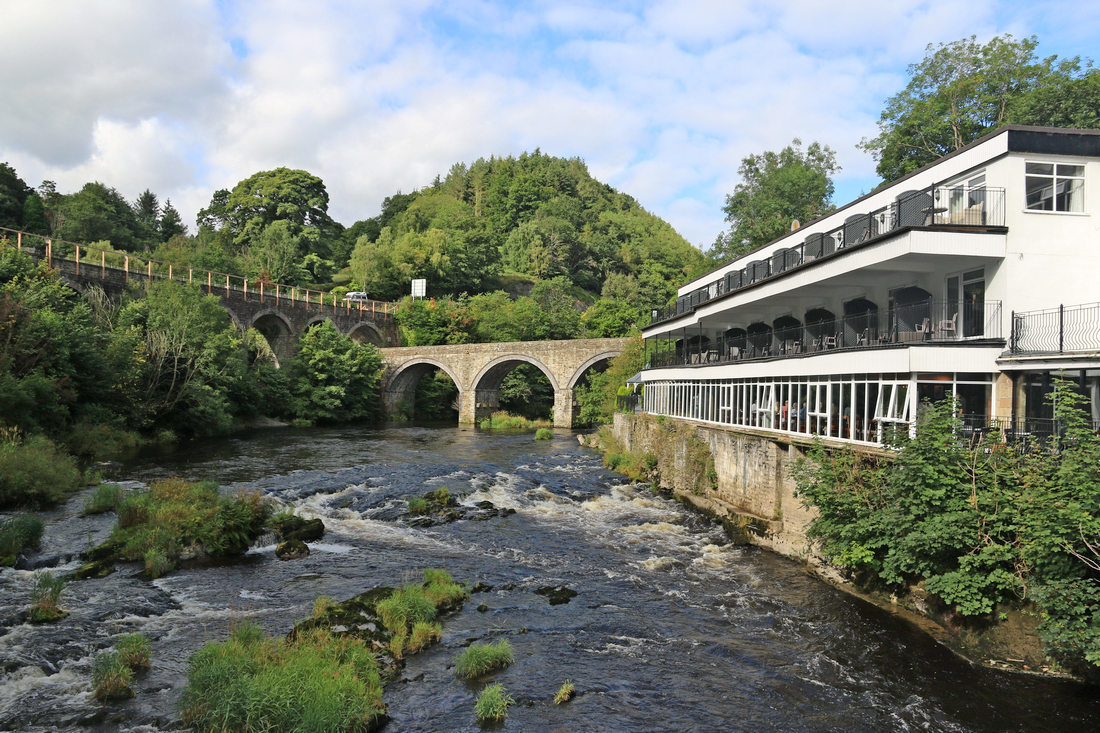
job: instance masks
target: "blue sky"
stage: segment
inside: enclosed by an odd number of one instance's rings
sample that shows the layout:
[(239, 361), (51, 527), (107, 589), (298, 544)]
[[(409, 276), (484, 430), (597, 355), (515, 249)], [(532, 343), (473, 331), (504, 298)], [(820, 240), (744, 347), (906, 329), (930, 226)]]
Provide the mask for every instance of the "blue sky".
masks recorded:
[(0, 153), (32, 186), (49, 177), (67, 192), (99, 179), (133, 200), (145, 187), (174, 202), (189, 224), (216, 188), (226, 188), (257, 171), (284, 165), (308, 170), (326, 181), (334, 217), (346, 224), (375, 215), (384, 196), (425, 185), (455, 162), (533, 150), (585, 160), (594, 176), (633, 196), (696, 244), (707, 247), (724, 225), (721, 209), (743, 156), (788, 145), (794, 137), (828, 144), (837, 152), (836, 203), (843, 203), (876, 185), (873, 160), (855, 145), (872, 134), (884, 100), (904, 86), (906, 65), (921, 60), (926, 44), (1007, 33), (1039, 36), (1041, 55), (1098, 56), (1100, 3), (897, 0), (893, 2), (696, 0), (678, 2), (514, 3), (471, 0), (376, 2), (234, 2), (114, 0), (0, 0), (6, 42), (0, 45), (0, 86), (6, 93), (0, 112)]

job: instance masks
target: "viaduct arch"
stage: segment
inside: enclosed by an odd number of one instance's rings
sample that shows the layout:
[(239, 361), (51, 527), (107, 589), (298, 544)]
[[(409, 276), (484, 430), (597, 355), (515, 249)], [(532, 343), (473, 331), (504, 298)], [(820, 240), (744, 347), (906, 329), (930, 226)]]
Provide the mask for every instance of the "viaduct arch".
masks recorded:
[(440, 369), (451, 377), (459, 391), (459, 424), (474, 424), (499, 408), (499, 387), (505, 375), (521, 363), (531, 364), (545, 374), (554, 390), (553, 424), (557, 427), (571, 427), (573, 420), (573, 389), (588, 370), (623, 351), (629, 340), (625, 338), (604, 338), (548, 341), (381, 348), (384, 364), (383, 383), (383, 401), (386, 411), (392, 414), (402, 402), (411, 405), (416, 385), (420, 378), (435, 369)]

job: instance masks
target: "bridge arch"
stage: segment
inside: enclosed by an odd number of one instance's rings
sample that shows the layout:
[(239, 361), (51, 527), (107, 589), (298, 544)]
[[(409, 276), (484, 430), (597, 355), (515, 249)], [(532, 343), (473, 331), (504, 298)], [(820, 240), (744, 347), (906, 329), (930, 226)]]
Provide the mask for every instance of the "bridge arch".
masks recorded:
[(574, 372), (569, 381), (568, 389), (573, 390), (587, 371), (602, 361), (606, 361), (621, 354), (621, 350), (617, 351), (609, 351), (592, 357), (587, 360)]
[(451, 366), (439, 360), (428, 357), (418, 357), (405, 362), (388, 375), (383, 396), (383, 405), (387, 414), (394, 415), (404, 411), (410, 418), (415, 402), (415, 394), (416, 388), (421, 379), (437, 369), (447, 374), (452, 380), (459, 391), (459, 400), (461, 404), (463, 387)]
[(558, 380), (553, 370), (534, 356), (518, 353), (511, 353), (494, 358), (482, 367), (473, 379), (470, 386), (474, 399), (474, 422), (480, 421), (500, 409), (499, 391), (504, 377), (520, 364), (530, 364), (540, 371), (548, 380), (555, 396), (555, 411), (560, 393)]
[(316, 315), (308, 320), (305, 325), (303, 332), (308, 330), (326, 321), (331, 321), (332, 319), (327, 315)]
[(251, 320), (251, 327), (256, 329), (267, 341), (279, 364), (293, 355), (294, 331), (292, 325), (285, 315), (277, 310), (272, 308), (258, 311)]
[(361, 321), (353, 326), (348, 332), (349, 337), (358, 342), (365, 342), (380, 347), (385, 346), (385, 338), (382, 332), (374, 323), (367, 321)]

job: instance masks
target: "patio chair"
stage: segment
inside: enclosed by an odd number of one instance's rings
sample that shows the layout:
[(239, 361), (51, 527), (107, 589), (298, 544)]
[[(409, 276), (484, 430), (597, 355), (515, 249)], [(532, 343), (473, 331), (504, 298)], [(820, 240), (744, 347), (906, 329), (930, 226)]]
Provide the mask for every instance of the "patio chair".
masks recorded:
[(950, 338), (954, 338), (957, 337), (957, 327), (956, 329), (958, 312), (956, 311), (949, 320), (941, 320), (938, 326), (938, 330), (942, 338), (948, 338), (950, 333)]

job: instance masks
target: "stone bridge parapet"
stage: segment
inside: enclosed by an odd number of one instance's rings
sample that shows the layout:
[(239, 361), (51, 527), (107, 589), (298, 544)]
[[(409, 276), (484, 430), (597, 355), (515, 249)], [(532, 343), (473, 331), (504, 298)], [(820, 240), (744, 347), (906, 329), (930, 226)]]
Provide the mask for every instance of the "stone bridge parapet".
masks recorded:
[(532, 364), (546, 376), (555, 392), (553, 422), (556, 427), (571, 427), (573, 419), (573, 390), (588, 370), (621, 353), (629, 342), (628, 338), (602, 338), (547, 341), (515, 342), (381, 348), (384, 362), (383, 399), (387, 413), (393, 414), (401, 403), (411, 407), (416, 385), (420, 378), (436, 369), (446, 372), (459, 390), (459, 424), (474, 424), (499, 408), (499, 387), (505, 375), (521, 363)]

